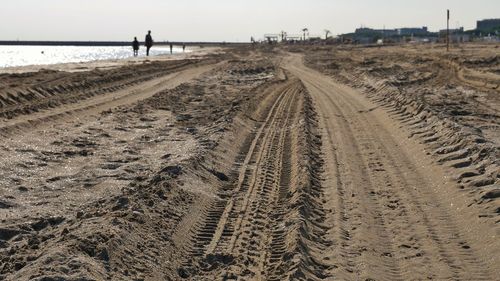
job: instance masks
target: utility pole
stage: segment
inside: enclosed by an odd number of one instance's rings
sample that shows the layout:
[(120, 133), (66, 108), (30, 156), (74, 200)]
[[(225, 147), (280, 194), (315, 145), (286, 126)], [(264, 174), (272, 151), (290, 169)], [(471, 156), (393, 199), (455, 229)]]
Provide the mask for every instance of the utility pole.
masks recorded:
[(447, 29), (446, 36), (447, 48), (447, 52), (449, 52), (449, 45), (450, 41), (449, 34), (449, 28), (450, 12), (448, 8), (447, 13)]

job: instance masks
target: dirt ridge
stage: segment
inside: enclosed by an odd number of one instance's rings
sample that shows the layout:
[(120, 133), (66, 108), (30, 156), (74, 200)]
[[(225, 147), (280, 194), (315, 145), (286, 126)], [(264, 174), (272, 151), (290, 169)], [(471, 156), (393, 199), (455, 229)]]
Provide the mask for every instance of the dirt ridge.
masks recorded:
[[(410, 137), (418, 138), (429, 147), (439, 163), (455, 169), (455, 178), (462, 188), (466, 187), (479, 188), (479, 195), (478, 202), (489, 201), (487, 193), (499, 191), (500, 176), (498, 172), (500, 168), (498, 147), (484, 138), (479, 130), (463, 127), (452, 119), (444, 117), (440, 113), (409, 97), (403, 93), (389, 81), (383, 81), (373, 84), (363, 76), (350, 76), (353, 85), (363, 90), (366, 95), (380, 105), (388, 109), (395, 118), (410, 127)], [(489, 210), (495, 212), (499, 210)]]
[[(332, 76), (341, 82), (361, 90), (367, 97), (392, 114), (395, 119), (403, 123), (409, 129), (409, 137), (417, 139), (428, 147), (428, 151), (435, 157), (437, 163), (449, 167), (459, 187), (477, 194), (475, 200), (476, 204), (485, 206), (484, 217), (494, 218), (500, 211), (500, 203), (493, 202), (500, 192), (500, 154), (499, 145), (495, 138), (500, 126), (496, 98), (492, 96), (493, 103), (484, 102), (485, 98), (498, 93), (498, 89), (490, 85), (495, 80), (487, 80), (483, 84), (477, 81), (473, 83), (463, 77), (465, 73), (473, 71), (460, 64), (460, 60), (452, 55), (448, 57), (433, 54), (423, 60), (422, 56), (407, 55), (410, 62), (415, 61), (419, 70), (413, 70), (403, 62), (389, 62), (380, 66), (376, 53), (368, 55), (353, 63), (361, 67), (351, 68), (345, 63), (354, 61), (343, 56), (340, 51), (334, 52), (333, 67), (323, 63), (311, 55), (307, 55), (305, 60), (308, 65)], [(460, 95), (451, 101), (446, 101), (446, 97)], [(389, 58), (394, 59), (395, 54), (390, 54)], [(488, 67), (493, 67), (495, 63), (489, 63)], [(419, 66), (429, 64), (434, 67)], [(487, 60), (496, 61), (495, 57)], [(442, 96), (439, 100), (435, 95)]]
[(200, 61), (187, 61), (177, 61), (165, 63), (152, 63), (147, 67), (124, 67), (115, 71), (99, 73), (99, 71), (94, 71), (93, 75), (88, 75), (84, 81), (75, 79), (81, 76), (80, 72), (68, 74), (55, 72), (62, 77), (44, 83), (39, 85), (35, 84), (29, 87), (17, 86), (17, 84), (24, 85), (22, 76), (17, 80), (12, 78), (15, 75), (4, 75), (11, 80), (9, 83), (12, 87), (2, 89), (2, 95), (0, 95), (0, 117), (10, 119), (18, 115), (27, 114), (41, 110), (53, 108), (65, 104), (79, 102), (83, 99), (89, 98), (98, 95), (119, 90), (184, 69), (200, 64)]

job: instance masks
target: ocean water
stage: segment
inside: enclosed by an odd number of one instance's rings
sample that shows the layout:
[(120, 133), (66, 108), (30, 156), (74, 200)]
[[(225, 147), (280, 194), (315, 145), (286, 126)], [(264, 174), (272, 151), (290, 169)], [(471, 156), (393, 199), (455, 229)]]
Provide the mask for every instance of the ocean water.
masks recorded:
[[(0, 46), (0, 68), (33, 65), (44, 65), (62, 63), (70, 63), (94, 61), (98, 60), (123, 59), (133, 57), (133, 51), (131, 47), (103, 47), (71, 46)], [(150, 56), (165, 55), (170, 54), (170, 48), (163, 46), (154, 46), (150, 51)], [(146, 56), (146, 49), (142, 45), (139, 51), (139, 56)], [(182, 48), (173, 46), (173, 54), (182, 52)]]

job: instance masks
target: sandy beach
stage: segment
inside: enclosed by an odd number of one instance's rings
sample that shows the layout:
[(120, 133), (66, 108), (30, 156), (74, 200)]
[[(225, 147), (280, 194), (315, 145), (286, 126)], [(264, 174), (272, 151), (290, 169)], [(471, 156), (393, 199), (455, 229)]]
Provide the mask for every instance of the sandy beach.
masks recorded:
[(353, 46), (249, 45), (195, 49), (189, 54), (123, 60), (0, 69), (0, 276), (0, 280), (384, 280), (496, 280), (500, 274), (499, 216), (500, 212), (500, 60), (498, 44), (463, 44), (446, 53), (443, 44), (417, 44), (376, 47)]

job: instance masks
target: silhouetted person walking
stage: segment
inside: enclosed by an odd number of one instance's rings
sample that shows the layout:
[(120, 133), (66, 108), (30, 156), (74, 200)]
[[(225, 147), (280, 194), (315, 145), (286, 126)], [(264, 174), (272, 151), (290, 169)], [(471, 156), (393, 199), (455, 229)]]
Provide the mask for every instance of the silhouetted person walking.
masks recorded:
[(138, 56), (139, 47), (140, 45), (138, 39), (137, 41), (137, 37), (134, 37), (134, 40), (132, 44), (134, 53), (134, 56)]
[(173, 45), (174, 44), (170, 43), (170, 52), (172, 55), (173, 51)]
[(183, 47), (183, 52), (185, 52), (186, 45), (183, 43), (182, 49)]
[(150, 49), (153, 45), (153, 40), (151, 35), (151, 31), (148, 31), (148, 33), (145, 38), (145, 43), (147, 56), (149, 56), (149, 53)]

